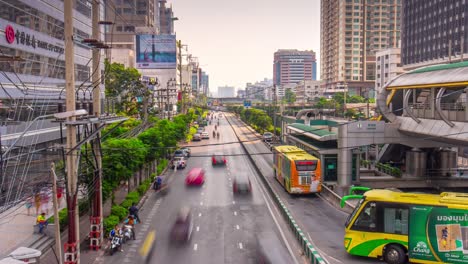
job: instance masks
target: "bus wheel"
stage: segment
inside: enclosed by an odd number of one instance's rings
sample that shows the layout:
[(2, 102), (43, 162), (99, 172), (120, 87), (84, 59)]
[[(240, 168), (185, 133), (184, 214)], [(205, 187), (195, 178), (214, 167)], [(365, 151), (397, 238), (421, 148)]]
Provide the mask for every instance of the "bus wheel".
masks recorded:
[(389, 245), (385, 247), (384, 252), (384, 259), (386, 263), (391, 264), (402, 264), (406, 263), (406, 254), (404, 250), (400, 246), (396, 245)]

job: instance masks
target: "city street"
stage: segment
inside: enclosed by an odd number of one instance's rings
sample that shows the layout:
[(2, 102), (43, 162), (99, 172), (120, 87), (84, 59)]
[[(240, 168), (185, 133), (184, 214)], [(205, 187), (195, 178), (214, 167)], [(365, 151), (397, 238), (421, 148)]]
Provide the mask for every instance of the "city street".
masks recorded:
[[(162, 197), (151, 194), (140, 213), (143, 223), (137, 225), (137, 240), (131, 241), (124, 245), (124, 252), (118, 252), (113, 256), (104, 256), (104, 263), (131, 263), (136, 260), (145, 235), (150, 230), (156, 230), (156, 244), (150, 263), (255, 263), (256, 251), (256, 234), (263, 232), (275, 232), (277, 237), (281, 239), (286, 232), (288, 244), (277, 244), (277, 249), (289, 253), (288, 246), (294, 252), (300, 252), (297, 247), (282, 219), (277, 213), (272, 202), (267, 200), (266, 193), (249, 162), (248, 158), (242, 154), (242, 150), (238, 144), (221, 144), (238, 141), (227, 122), (223, 117), (219, 129), (221, 135), (220, 139), (213, 139), (205, 140), (191, 144), (192, 152), (192, 157), (188, 159), (188, 164), (187, 168), (175, 171), (171, 177), (170, 189), (167, 195)], [(192, 209), (193, 223), (193, 232), (191, 240), (185, 245), (180, 246), (171, 244), (169, 238), (169, 233), (178, 211), (183, 206), (188, 206)], [(252, 196), (233, 196), (232, 182), (236, 174), (249, 175), (252, 185)], [(186, 187), (184, 182), (186, 173), (191, 169), (197, 167), (202, 167), (206, 172), (206, 181), (202, 187)], [(227, 167), (220, 166), (212, 167), (211, 162), (211, 156), (212, 152), (221, 152), (227, 155)], [(214, 125), (206, 127), (211, 137)], [(290, 263), (302, 263), (302, 261), (290, 259)], [(282, 230), (278, 230), (278, 223)], [(205, 146), (220, 143), (219, 145)]]

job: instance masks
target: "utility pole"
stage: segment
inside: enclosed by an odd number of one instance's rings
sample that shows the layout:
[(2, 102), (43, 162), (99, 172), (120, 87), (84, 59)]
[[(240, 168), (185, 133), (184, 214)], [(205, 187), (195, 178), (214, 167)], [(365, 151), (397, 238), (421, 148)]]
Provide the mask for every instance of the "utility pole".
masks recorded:
[(166, 84), (166, 94), (167, 96), (166, 101), (166, 105), (168, 120), (170, 120), (170, 114), (169, 110), (170, 112), (169, 101), (170, 101), (169, 98), (169, 83), (170, 83), (172, 79), (170, 79)]
[(179, 64), (178, 66), (179, 70), (179, 85), (182, 95), (181, 102), (182, 114), (184, 114), (186, 113), (185, 96), (185, 86), (184, 88), (182, 82), (183, 77), (182, 72), (182, 43), (180, 39), (177, 44), (178, 48), (178, 52)]
[[(77, 162), (78, 151), (73, 149), (76, 145), (77, 141), (76, 136), (76, 128), (73, 123), (77, 118), (71, 114), (66, 121), (67, 129), (66, 131), (67, 135), (66, 148), (67, 152), (66, 157), (67, 185), (67, 197), (68, 219), (68, 240), (64, 247), (64, 264), (80, 264), (79, 247), (79, 224), (77, 199), (78, 191)], [(65, 67), (66, 71), (65, 75), (66, 103), (66, 108), (67, 112), (76, 110), (75, 86), (74, 55), (73, 20), (73, 0), (64, 0), (64, 22), (65, 44)]]
[(273, 88), (274, 103), (273, 114), (274, 130), (274, 135), (276, 136), (277, 119), (276, 116), (277, 101), (277, 97), (276, 86), (274, 83)]
[(58, 264), (62, 264), (63, 263), (62, 254), (62, 248), (60, 231), (59, 212), (58, 214), (59, 207), (58, 209), (57, 192), (57, 177), (55, 171), (55, 166), (54, 162), (52, 162), (50, 167), (53, 185), (53, 199), (55, 227), (55, 239), (56, 253), (58, 256)]
[[(94, 178), (96, 183), (95, 187), (90, 220), (90, 231), (89, 235), (90, 239), (90, 248), (96, 250), (100, 248), (103, 237), (103, 231), (102, 188), (102, 162), (100, 142), (100, 132), (98, 132), (95, 139), (92, 142), (95, 155), (95, 165)], [(93, 71), (92, 82), (95, 86), (93, 89), (93, 113), (90, 114), (98, 118), (101, 114), (101, 92), (100, 88), (101, 78), (100, 56), (101, 50), (95, 46), (92, 51)], [(100, 1), (94, 0), (92, 3), (92, 38), (100, 42), (100, 28), (99, 24), (100, 6)], [(95, 130), (99, 130), (99, 124), (92, 124)]]

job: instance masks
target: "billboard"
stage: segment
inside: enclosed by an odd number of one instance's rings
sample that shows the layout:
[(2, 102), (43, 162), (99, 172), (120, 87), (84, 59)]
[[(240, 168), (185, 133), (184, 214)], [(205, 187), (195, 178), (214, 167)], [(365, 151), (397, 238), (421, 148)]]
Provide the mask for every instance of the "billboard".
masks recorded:
[(157, 35), (143, 34), (141, 35), (136, 35), (136, 65), (138, 69), (175, 69), (177, 64), (176, 43), (176, 35)]

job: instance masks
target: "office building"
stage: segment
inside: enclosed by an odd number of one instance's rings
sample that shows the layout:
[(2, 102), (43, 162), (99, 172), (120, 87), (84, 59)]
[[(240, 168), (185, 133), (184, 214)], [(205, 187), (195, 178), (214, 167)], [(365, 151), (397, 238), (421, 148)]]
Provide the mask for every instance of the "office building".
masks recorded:
[(293, 83), (297, 83), (303, 80), (316, 80), (316, 61), (315, 52), (311, 51), (301, 51), (293, 49), (286, 50), (279, 50), (274, 53), (274, 63), (273, 67), (274, 85), (281, 85)]
[(273, 80), (266, 78), (263, 79), (265, 80), (254, 82), (256, 83), (247, 83), (245, 88), (246, 98), (252, 99), (267, 100), (272, 100), (271, 92), (273, 84)]
[(235, 97), (235, 88), (230, 86), (221, 86), (223, 87), (218, 87), (218, 92), (217, 96), (220, 98), (231, 97)]
[(317, 80), (305, 80), (307, 81), (302, 81), (297, 84), (295, 88), (296, 98), (296, 103), (308, 103), (312, 101), (316, 98), (322, 97), (323, 96), (323, 92), (321, 86), (321, 81)]
[(209, 75), (204, 71), (202, 71), (201, 78), (202, 93), (205, 95), (208, 95), (209, 87)]
[(361, 0), (357, 1), (347, 0), (321, 0), (321, 77), (325, 90), (343, 89), (348, 90), (350, 94), (364, 95), (369, 91), (374, 89), (376, 73), (375, 63), (376, 59), (375, 52), (382, 49), (397, 47), (399, 42), (400, 35), (400, 22), (401, 0)]
[(401, 66), (401, 52), (400, 48), (391, 48), (376, 52), (376, 71), (375, 90), (378, 94), (386, 83), (404, 72), (403, 68)]
[(412, 69), (423, 66), (440, 63), (460, 61), (462, 54), (465, 59), (468, 57), (467, 21), (468, 17), (468, 1), (464, 0), (412, 0), (410, 1), (403, 1), (402, 12), (401, 45), (401, 56), (404, 69)]
[[(12, 99), (24, 98), (32, 100), (36, 98), (32, 107), (39, 107), (34, 113), (44, 114), (57, 112), (56, 104), (41, 109), (40, 101), (45, 103), (52, 98), (57, 99), (65, 83), (64, 30), (64, 5), (63, 1), (57, 0), (27, 1), (3, 0), (0, 3), (0, 36), (0, 49), (3, 62), (0, 62), (0, 69), (4, 74), (0, 79), (3, 89), (0, 89), (0, 99), (3, 103), (2, 108), (7, 106), (6, 102)], [(92, 65), (89, 63), (91, 59), (91, 48), (80, 41), (91, 37), (91, 6), (86, 0), (75, 0), (74, 6), (75, 60), (75, 80), (77, 84), (89, 84)], [(2, 112), (1, 119), (9, 119), (8, 115)], [(12, 57), (19, 57), (21, 61), (8, 59)], [(15, 116), (21, 119), (27, 119), (28, 115), (22, 116)], [(28, 95), (22, 93), (28, 88)]]
[(246, 96), (246, 90), (240, 89), (237, 91), (237, 97), (240, 98), (245, 98)]

